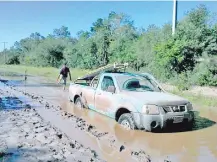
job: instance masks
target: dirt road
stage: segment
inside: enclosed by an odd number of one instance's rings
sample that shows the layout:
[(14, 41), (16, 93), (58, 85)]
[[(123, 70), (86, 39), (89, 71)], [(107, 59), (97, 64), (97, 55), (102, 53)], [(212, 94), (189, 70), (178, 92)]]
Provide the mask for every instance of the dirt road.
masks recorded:
[(0, 161), (5, 162), (19, 162), (28, 161), (32, 162), (45, 161), (98, 161), (100, 162), (104, 160), (98, 158), (94, 150), (85, 147), (76, 141), (69, 138), (57, 128), (52, 126), (48, 122), (44, 121), (36, 110), (38, 108), (37, 104), (26, 101), (26, 103), (19, 99), (12, 91), (8, 90), (1, 84), (0, 87), (0, 130), (1, 128), (0, 137)]
[(22, 81), (24, 77), (13, 75), (11, 76), (6, 76), (4, 79), (8, 80), (4, 88), (9, 88), (16, 92), (16, 95), (23, 96), (26, 91), (26, 96), (29, 96), (32, 103), (32, 100), (45, 105), (46, 108), (37, 108), (36, 110), (40, 115), (40, 116), (48, 121), (58, 128), (70, 138), (75, 140), (84, 146), (96, 151), (98, 157), (107, 161), (150, 161), (148, 160), (157, 161), (164, 161), (165, 159), (173, 161), (177, 161), (192, 162), (208, 160), (210, 162), (217, 161), (217, 125), (216, 127), (217, 115), (216, 110), (210, 109), (203, 109), (203, 112), (199, 106), (196, 110), (196, 121), (194, 127), (194, 131), (186, 132), (178, 130), (175, 127), (173, 131), (162, 133), (150, 133), (139, 131), (134, 131), (126, 132), (120, 128), (116, 122), (93, 111), (85, 110), (80, 111), (74, 107), (67, 99), (67, 91), (63, 92), (61, 86), (48, 82), (42, 78), (28, 77), (26, 84)]

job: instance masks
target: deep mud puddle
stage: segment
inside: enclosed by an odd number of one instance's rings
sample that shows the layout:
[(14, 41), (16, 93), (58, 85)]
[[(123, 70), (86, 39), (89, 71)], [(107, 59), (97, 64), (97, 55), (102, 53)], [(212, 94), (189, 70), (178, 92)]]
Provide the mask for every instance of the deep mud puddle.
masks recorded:
[[(89, 123), (95, 126), (99, 129), (103, 131), (108, 132), (115, 136), (115, 138), (118, 142), (124, 144), (125, 148), (135, 149), (140, 148), (150, 155), (152, 160), (155, 161), (166, 159), (173, 161), (190, 162), (204, 161), (207, 160), (210, 162), (217, 162), (217, 124), (216, 126), (217, 118), (217, 114), (215, 110), (209, 110), (208, 108), (204, 110), (197, 109), (194, 113), (195, 113), (195, 121), (193, 127), (191, 131), (187, 131), (184, 127), (179, 127), (179, 125), (176, 125), (168, 129), (158, 133), (152, 133), (146, 132), (139, 130), (131, 131), (127, 131), (121, 128), (119, 124), (112, 119), (111, 119), (91, 110), (81, 110), (74, 108), (73, 104), (66, 101), (61, 101), (62, 105), (61, 105), (66, 111), (81, 117)], [(109, 152), (106, 147), (101, 147), (100, 141), (98, 144), (101, 149), (106, 152)]]

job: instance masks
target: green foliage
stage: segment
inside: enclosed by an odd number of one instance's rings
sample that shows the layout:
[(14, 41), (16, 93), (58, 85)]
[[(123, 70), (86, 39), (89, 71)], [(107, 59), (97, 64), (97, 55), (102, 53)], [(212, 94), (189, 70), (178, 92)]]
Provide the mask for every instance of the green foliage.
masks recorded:
[[(177, 31), (173, 38), (169, 39), (168, 41), (164, 41), (158, 44), (154, 48), (156, 53), (155, 56), (155, 63), (159, 68), (160, 72), (163, 68), (165, 72), (166, 71), (165, 75), (169, 79), (178, 78), (174, 76), (179, 76), (176, 83), (180, 89), (187, 89), (191, 84), (206, 85), (216, 85), (216, 68), (215, 64), (211, 64), (206, 62), (198, 62), (199, 59), (208, 60), (217, 54), (217, 32), (214, 26), (210, 26), (206, 23), (209, 21), (209, 13), (204, 6), (201, 6), (196, 9), (192, 10), (183, 20), (178, 23)], [(191, 75), (187, 75), (190, 71)]]
[(202, 62), (197, 65), (192, 73), (192, 79), (195, 84), (203, 86), (217, 86), (217, 64), (216, 57), (208, 57), (210, 58), (205, 58), (203, 62)]
[(191, 86), (192, 82), (191, 84), (191, 78), (190, 78), (192, 74), (192, 73), (188, 71), (189, 72), (184, 72), (175, 76), (174, 79), (174, 85), (176, 85), (178, 89), (178, 90), (182, 91), (183, 90), (188, 90)]
[(11, 57), (7, 60), (6, 64), (10, 65), (11, 64), (20, 64), (19, 57), (19, 55), (14, 55), (10, 56)]
[(56, 38), (69, 38), (71, 34), (70, 33), (68, 29), (68, 27), (62, 26), (62, 27), (58, 29), (54, 29), (53, 31), (53, 35), (52, 36)]
[[(9, 50), (5, 51), (7, 56), (6, 64), (21, 64), (46, 67), (46, 66), (59, 67), (63, 62), (67, 61), (69, 66), (75, 68), (88, 69), (92, 69), (100, 67), (109, 63), (118, 62), (128, 62), (133, 70), (152, 73), (162, 81), (172, 81), (182, 90), (187, 89), (192, 85), (204, 85), (217, 86), (217, 65), (215, 61), (217, 57), (217, 23), (215, 18), (209, 12), (205, 6), (201, 5), (187, 13), (185, 17), (177, 23), (176, 33), (172, 37), (171, 30), (171, 24), (166, 24), (161, 27), (151, 25), (146, 29), (135, 29), (134, 23), (128, 15), (122, 13), (110, 12), (106, 18), (98, 18), (92, 25), (89, 31), (78, 31), (77, 38), (73, 38), (70, 33), (68, 27), (64, 26), (53, 30), (53, 32), (46, 37), (37, 32), (31, 34), (30, 36), (15, 43), (13, 47)], [(0, 63), (4, 63), (4, 54), (0, 52)]]

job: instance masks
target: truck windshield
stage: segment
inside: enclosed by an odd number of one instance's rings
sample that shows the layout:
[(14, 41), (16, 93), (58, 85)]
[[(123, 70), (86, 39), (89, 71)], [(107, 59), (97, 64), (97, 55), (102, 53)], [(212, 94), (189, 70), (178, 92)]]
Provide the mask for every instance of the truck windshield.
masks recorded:
[(139, 76), (123, 75), (120, 75), (116, 76), (117, 81), (119, 86), (121, 90), (134, 91), (139, 91), (137, 92), (145, 91), (160, 92), (161, 90), (158, 86), (152, 79), (144, 77)]

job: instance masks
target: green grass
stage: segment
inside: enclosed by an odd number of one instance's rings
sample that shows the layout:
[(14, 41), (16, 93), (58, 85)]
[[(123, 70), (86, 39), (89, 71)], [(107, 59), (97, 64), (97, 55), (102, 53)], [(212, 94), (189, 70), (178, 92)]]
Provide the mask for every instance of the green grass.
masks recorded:
[[(27, 74), (44, 77), (48, 80), (52, 81), (56, 81), (57, 78), (59, 74), (59, 69), (51, 67), (44, 67), (46, 68), (38, 67), (33, 67), (17, 65), (0, 65), (0, 69), (1, 71), (10, 72), (15, 72), (24, 74), (25, 72), (25, 70), (27, 70)], [(176, 94), (183, 97), (187, 99), (193, 103), (197, 105), (203, 106), (207, 106), (216, 107), (217, 105), (217, 99), (213, 97), (206, 97), (200, 94), (201, 95), (198, 95), (192, 94), (188, 92), (184, 92), (177, 90), (170, 92)], [(69, 69), (71, 70), (72, 80), (76, 80), (75, 79), (88, 73), (89, 72), (88, 70), (74, 69)]]
[[(57, 78), (59, 74), (60, 69), (55, 68), (51, 67), (32, 67), (28, 66), (14, 65), (0, 65), (0, 69), (1, 71), (10, 72), (14, 72), (18, 73), (25, 74), (25, 70), (27, 70), (27, 75), (31, 75), (36, 76), (46, 77), (47, 80), (55, 81)], [(74, 69), (70, 69), (72, 78), (72, 80), (75, 80), (76, 78), (81, 76), (89, 72), (88, 70)]]
[(213, 107), (217, 107), (217, 99), (214, 97), (209, 97), (199, 94), (195, 95), (197, 94), (193, 94), (189, 92), (183, 92), (176, 90), (175, 91), (171, 91), (171, 93), (181, 96), (187, 99), (193, 103), (199, 106)]

